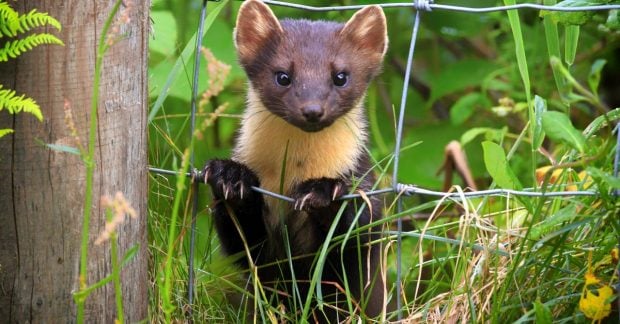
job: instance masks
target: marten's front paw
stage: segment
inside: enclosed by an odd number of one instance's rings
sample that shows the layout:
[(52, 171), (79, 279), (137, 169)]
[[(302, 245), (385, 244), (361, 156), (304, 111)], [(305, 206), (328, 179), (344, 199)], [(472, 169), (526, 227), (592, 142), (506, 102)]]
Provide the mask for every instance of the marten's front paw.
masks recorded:
[(252, 194), (251, 186), (260, 186), (259, 181), (255, 173), (243, 164), (230, 160), (225, 160), (215, 159), (208, 162), (203, 169), (204, 182), (210, 184), (215, 198), (219, 200), (241, 200)]
[(318, 179), (313, 179), (305, 181), (300, 184), (293, 190), (292, 197), (295, 201), (294, 205), (294, 209), (307, 211), (323, 209), (331, 206), (333, 202), (346, 193), (347, 189), (345, 182), (339, 179), (323, 178)]

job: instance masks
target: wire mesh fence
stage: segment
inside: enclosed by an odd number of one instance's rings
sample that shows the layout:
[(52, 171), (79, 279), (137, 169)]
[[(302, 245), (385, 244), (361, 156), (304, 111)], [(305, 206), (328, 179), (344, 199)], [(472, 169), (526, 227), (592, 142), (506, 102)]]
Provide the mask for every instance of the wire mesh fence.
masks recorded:
[[(555, 5), (551, 6), (528, 3), (490, 7), (468, 7), (440, 4), (427, 0), (415, 0), (407, 3), (381, 3), (375, 4), (385, 9), (413, 8), (415, 12), (412, 26), (405, 72), (396, 128), (396, 141), (393, 152), (393, 170), (391, 187), (365, 192), (363, 196), (381, 195), (390, 193), (397, 194), (397, 213), (402, 211), (402, 201), (403, 197), (418, 195), (425, 196), (442, 197), (441, 201), (460, 200), (475, 197), (501, 196), (548, 197), (596, 196), (598, 192), (594, 190), (551, 191), (550, 188), (532, 188), (520, 190), (493, 189), (474, 191), (444, 192), (425, 189), (412, 184), (399, 183), (400, 154), (401, 150), (405, 115), (407, 107), (407, 90), (414, 66), (415, 47), (421, 19), (424, 12), (435, 10), (443, 10), (477, 14), (514, 10), (538, 10), (567, 12), (590, 11), (604, 11), (620, 9), (620, 5), (570, 6)], [(186, 176), (192, 179), (193, 200), (192, 207), (192, 216), (189, 258), (189, 272), (188, 303), (192, 304), (194, 291), (194, 270), (193, 259), (196, 229), (197, 199), (199, 188), (198, 184), (204, 181), (202, 172), (195, 167), (194, 155), (191, 151), (190, 158), (191, 172), (187, 173), (151, 167), (150, 172), (167, 175)], [(402, 219), (397, 218), (397, 231), (391, 231), (387, 234), (396, 237), (397, 244), (396, 287), (398, 318), (403, 318), (400, 312), (402, 308), (401, 291), (401, 258)], [(357, 10), (368, 5), (329, 6), (321, 7), (278, 1), (263, 0), (266, 4), (317, 12)], [(191, 117), (190, 136), (193, 136), (195, 127), (198, 74), (200, 67), (200, 58), (199, 54), (201, 41), (196, 41), (191, 104)], [(613, 169), (614, 176), (618, 177), (620, 158), (620, 131), (616, 126), (617, 143)], [(251, 187), (255, 191), (293, 204), (295, 199), (257, 187)], [(203, 35), (204, 22), (209, 1), (204, 0), (202, 7), (197, 35)], [(360, 198), (363, 194), (350, 194), (341, 196), (341, 200)], [(471, 248), (481, 250), (486, 248), (474, 244)], [(452, 244), (463, 244), (457, 240), (453, 240)], [(620, 194), (620, 190), (616, 190), (615, 195)], [(444, 241), (451, 239), (437, 238)], [(191, 306), (189, 309), (191, 317)]]

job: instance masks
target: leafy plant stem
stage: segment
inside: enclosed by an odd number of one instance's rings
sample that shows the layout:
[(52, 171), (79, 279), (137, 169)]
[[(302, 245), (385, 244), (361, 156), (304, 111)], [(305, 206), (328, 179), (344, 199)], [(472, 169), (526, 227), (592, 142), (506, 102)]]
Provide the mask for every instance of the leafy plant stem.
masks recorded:
[[(163, 308), (166, 323), (171, 323), (171, 315), (174, 308), (171, 301), (172, 269), (172, 258), (174, 251), (176, 232), (176, 225), (185, 186), (186, 178), (184, 175), (187, 171), (189, 167), (189, 149), (186, 149), (182, 157), (182, 164), (180, 174), (177, 178), (176, 187), (176, 193), (171, 214), (168, 237), (168, 243), (164, 265), (164, 272), (162, 296), (163, 302)], [(192, 141), (195, 139), (192, 135)], [(193, 145), (189, 144), (191, 148)]]
[[(118, 260), (118, 250), (117, 235), (115, 231), (110, 234), (111, 252), (112, 275), (114, 286), (116, 303), (117, 311), (117, 323), (124, 324), (124, 315), (122, 294), (121, 283), (120, 268)], [(112, 212), (108, 209), (106, 213), (107, 215), (108, 223), (112, 218)]]
[[(549, 16), (543, 17), (543, 22), (545, 33), (549, 58), (554, 57), (560, 57), (561, 53), (560, 48), (560, 44), (558, 32), (557, 23), (552, 20)], [(565, 101), (567, 91), (566, 82), (562, 77), (561, 73), (557, 68), (552, 66), (552, 70), (558, 91), (563, 101)], [(544, 5), (556, 5), (556, 0), (544, 0)]]
[[(109, 28), (112, 26), (113, 19), (120, 7), (122, 0), (117, 0), (114, 5), (104, 24), (98, 44), (92, 92), (90, 118), (88, 149), (88, 156), (82, 156), (86, 169), (86, 179), (84, 209), (83, 219), (79, 276), (80, 286), (80, 290), (86, 289), (86, 285), (88, 265), (88, 249), (90, 220), (93, 196), (93, 183), (95, 164), (94, 158), (96, 137), (98, 122), (97, 115), (98, 111), (99, 91), (103, 58), (108, 47), (105, 43)], [(84, 310), (86, 298), (77, 299), (77, 323), (84, 323)]]
[[(537, 183), (534, 171), (536, 168), (536, 156), (535, 141), (534, 137), (536, 124), (534, 109), (531, 93), (530, 82), (525, 52), (522, 32), (518, 13), (515, 11), (508, 11), (507, 13), (515, 42), (515, 46), (517, 62), (522, 79), (526, 94), (528, 106), (528, 125), (529, 135), (532, 144), (531, 157), (531, 163), (533, 183)], [(492, 312), (492, 321), (495, 322), (499, 320), (499, 303), (496, 303)], [(496, 300), (501, 300), (505, 297), (507, 285), (503, 285)], [(520, 259), (524, 246), (525, 239), (519, 248), (516, 259)], [(511, 279), (518, 267), (512, 266), (507, 278)], [(541, 210), (545, 198), (541, 198), (537, 207), (537, 211)], [(515, 5), (515, 0), (504, 0), (505, 5)], [(516, 260), (513, 264), (519, 264)]]
[[(530, 81), (523, 37), (521, 26), (519, 18), (518, 12), (513, 10), (507, 12), (514, 39), (517, 63), (522, 80), (527, 100), (528, 107), (529, 127), (529, 133), (532, 145), (531, 156), (531, 163), (532, 171), (535, 170), (536, 166), (535, 129), (536, 125), (533, 101), (532, 98)], [(509, 5), (515, 5), (515, 0), (504, 0), (504, 4)], [(532, 176), (535, 183), (535, 176), (533, 171)]]
[(560, 71), (569, 83), (580, 93), (587, 98), (588, 102), (595, 106), (601, 113), (606, 113), (611, 109), (600, 101), (598, 97), (584, 87), (572, 76), (568, 70), (564, 67), (559, 58), (555, 57), (551, 57), (551, 62), (553, 67), (560, 70)]

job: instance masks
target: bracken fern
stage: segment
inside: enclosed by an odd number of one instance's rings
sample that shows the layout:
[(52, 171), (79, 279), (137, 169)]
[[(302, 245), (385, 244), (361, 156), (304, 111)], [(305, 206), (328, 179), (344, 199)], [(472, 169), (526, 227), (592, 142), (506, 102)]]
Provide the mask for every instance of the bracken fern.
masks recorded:
[(16, 32), (19, 27), (19, 17), (17, 13), (4, 1), (0, 1), (0, 38), (7, 36), (11, 37), (16, 36)]
[(0, 2), (0, 38), (5, 36), (14, 37), (20, 33), (24, 33), (34, 28), (49, 25), (54, 27), (60, 31), (61, 29), (61, 25), (59, 21), (45, 13), (41, 13), (34, 9), (26, 14), (20, 15), (16, 12), (5, 2)]
[(2, 85), (0, 85), (0, 110), (5, 109), (12, 114), (16, 114), (22, 111), (27, 112), (32, 114), (41, 121), (44, 119), (39, 108), (36, 102), (31, 98), (25, 97), (25, 95), (17, 96), (15, 90), (7, 89), (2, 89)]
[(0, 62), (8, 61), (8, 57), (15, 58), (24, 52), (30, 50), (34, 47), (43, 44), (53, 44), (64, 45), (63, 42), (53, 35), (45, 33), (37, 34), (30, 35), (22, 39), (18, 39), (11, 41), (6, 41), (4, 48), (0, 48)]
[(28, 31), (33, 28), (48, 25), (55, 27), (59, 32), (61, 29), (61, 24), (54, 18), (50, 16), (46, 13), (41, 13), (36, 11), (36, 9), (32, 9), (28, 14), (26, 14), (19, 16), (19, 27), (18, 32), (24, 33)]
[[(0, 50), (0, 62), (5, 62), (12, 58), (16, 58), (23, 53), (30, 50), (39, 45), (44, 44), (51, 44), (64, 45), (64, 43), (54, 35), (47, 33), (36, 33), (28, 35), (22, 38), (17, 38), (32, 29), (48, 25), (53, 27), (60, 31), (62, 26), (57, 20), (46, 13), (41, 13), (33, 9), (29, 13), (20, 15), (5, 1), (0, 1), (0, 38), (14, 38), (5, 41), (4, 45)], [(5, 109), (12, 114), (16, 114), (23, 111), (34, 115), (38, 120), (42, 121), (43, 117), (39, 106), (35, 100), (24, 95), (18, 96), (14, 90), (6, 89), (0, 84), (0, 111)], [(0, 138), (7, 134), (14, 132), (9, 129), (0, 129)]]

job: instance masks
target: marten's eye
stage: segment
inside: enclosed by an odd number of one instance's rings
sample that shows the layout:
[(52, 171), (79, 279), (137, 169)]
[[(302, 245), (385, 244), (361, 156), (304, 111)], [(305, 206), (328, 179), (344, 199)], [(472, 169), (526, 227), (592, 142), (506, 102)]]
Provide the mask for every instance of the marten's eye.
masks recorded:
[(344, 72), (339, 72), (333, 76), (333, 84), (338, 87), (343, 87), (347, 84), (348, 80), (348, 75)]
[(284, 87), (288, 87), (291, 83), (292, 81), (290, 77), (287, 73), (283, 72), (279, 71), (281, 72), (276, 72), (275, 79), (276, 83), (281, 86)]

